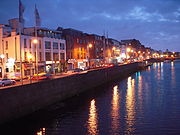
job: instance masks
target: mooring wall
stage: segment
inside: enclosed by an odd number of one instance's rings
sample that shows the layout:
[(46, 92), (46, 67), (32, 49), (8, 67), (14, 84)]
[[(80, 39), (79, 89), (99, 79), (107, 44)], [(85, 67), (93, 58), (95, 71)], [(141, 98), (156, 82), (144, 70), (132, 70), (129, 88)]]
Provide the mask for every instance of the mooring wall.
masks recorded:
[(103, 84), (109, 81), (120, 78), (130, 73), (137, 71), (142, 65), (142, 63), (131, 63), (133, 64), (129, 64), (120, 66), (115, 66), (113, 67), (94, 70), (89, 71), (85, 73), (81, 73), (61, 78), (54, 79), (52, 80), (39, 82), (37, 83), (29, 84), (21, 86), (13, 87), (0, 90), (0, 124), (25, 116), (45, 107), (59, 101), (64, 100), (75, 95)]

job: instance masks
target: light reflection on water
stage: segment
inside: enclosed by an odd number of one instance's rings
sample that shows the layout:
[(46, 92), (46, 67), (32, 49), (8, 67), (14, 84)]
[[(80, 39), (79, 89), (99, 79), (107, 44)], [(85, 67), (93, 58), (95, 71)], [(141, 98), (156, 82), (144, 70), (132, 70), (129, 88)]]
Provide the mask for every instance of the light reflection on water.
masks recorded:
[(160, 69), (161, 73), (161, 80), (164, 80), (164, 71), (163, 66), (163, 62), (160, 63), (161, 67)]
[(135, 90), (134, 92), (135, 85), (135, 81), (136, 80), (132, 79), (132, 77), (128, 77), (127, 85), (127, 89), (126, 102), (126, 113), (127, 111), (126, 118), (126, 122), (127, 126), (126, 131), (127, 134), (132, 134), (134, 132), (135, 128), (134, 129), (135, 119)]
[[(77, 103), (70, 103), (67, 107), (68, 109), (62, 112), (60, 111), (53, 110), (57, 116), (49, 121), (44, 125), (40, 123), (37, 129), (32, 129), (28, 135), (61, 135), (115, 135), (174, 135), (180, 135), (180, 127), (179, 129), (180, 121), (180, 77), (179, 71), (180, 67), (180, 63), (173, 62), (169, 63), (155, 63), (150, 67), (146, 70), (137, 72), (129, 77), (119, 81), (111, 83), (104, 87), (97, 88), (94, 93), (89, 94), (89, 92), (87, 97), (83, 94), (84, 99), (77, 97)], [(47, 114), (44, 118), (48, 118)], [(13, 134), (21, 135), (17, 133), (13, 133)], [(57, 123), (57, 126), (54, 124)]]
[(45, 128), (41, 128), (40, 131), (37, 132), (37, 135), (46, 135), (46, 129)]
[[(153, 65), (153, 69), (157, 71), (158, 72), (154, 75), (157, 77), (158, 81), (161, 81), (162, 80), (163, 82), (164, 78), (164, 63), (162, 62), (158, 63), (154, 63)], [(150, 70), (149, 70), (147, 71), (152, 71)]]
[(119, 132), (120, 124), (120, 117), (119, 110), (120, 106), (119, 101), (119, 92), (117, 84), (116, 87), (115, 85), (113, 89), (113, 93), (112, 97), (113, 95), (111, 103), (112, 105), (111, 111), (111, 115), (112, 123), (111, 121), (112, 125), (111, 123), (112, 134), (118, 133)]
[(176, 81), (175, 74), (175, 68), (174, 61), (172, 61), (171, 64), (171, 82), (173, 87), (175, 84), (175, 79)]
[[(180, 133), (179, 129), (177, 125), (180, 124), (180, 117), (177, 115), (180, 109), (178, 106), (180, 106), (179, 102), (180, 102), (179, 98), (177, 94), (177, 79), (176, 77), (177, 73), (174, 62), (169, 63), (155, 63), (145, 71), (141, 72), (137, 72), (133, 75), (115, 85), (111, 87), (110, 92), (101, 97), (102, 99), (98, 99), (97, 103), (96, 98), (95, 98), (89, 102), (87, 115), (86, 124), (82, 122), (81, 125), (85, 125), (87, 132), (81, 132), (78, 134), (97, 135), (119, 135), (123, 134), (128, 135), (141, 135), (148, 134), (146, 135), (157, 134), (175, 134)], [(79, 114), (78, 113), (77, 117), (85, 119), (83, 115)], [(173, 86), (174, 88), (174, 93), (169, 93)], [(42, 131), (38, 131), (39, 135), (43, 135)], [(68, 134), (69, 132), (63, 130), (63, 133)], [(64, 128), (63, 124), (60, 128)], [(66, 125), (65, 129), (70, 125)], [(172, 83), (166, 83), (170, 81)], [(102, 100), (100, 104), (99, 100)]]
[(91, 99), (89, 110), (89, 118), (87, 124), (88, 122), (87, 130), (88, 128), (88, 133), (91, 135), (98, 135), (98, 118), (97, 111), (95, 103), (96, 103), (94, 99), (92, 101)]
[(143, 90), (142, 86), (143, 88), (142, 83), (142, 76), (140, 74), (138, 77), (138, 97), (140, 108), (141, 110), (142, 108), (142, 101), (143, 103), (142, 99), (143, 101), (142, 88)]
[(161, 78), (161, 68), (160, 63), (157, 63), (157, 69), (158, 73), (157, 71), (157, 77), (160, 82)]

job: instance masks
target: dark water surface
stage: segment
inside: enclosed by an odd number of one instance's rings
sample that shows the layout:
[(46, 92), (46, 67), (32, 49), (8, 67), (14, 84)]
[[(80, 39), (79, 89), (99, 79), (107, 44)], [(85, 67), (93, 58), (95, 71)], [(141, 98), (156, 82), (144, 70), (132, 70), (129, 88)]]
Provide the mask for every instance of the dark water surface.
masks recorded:
[(26, 135), (122, 135), (180, 135), (180, 60), (175, 62), (163, 63), (155, 63), (150, 67), (143, 71), (134, 74), (120, 81), (117, 81), (92, 90), (70, 100), (62, 103), (58, 103), (43, 111), (39, 112), (33, 116), (21, 121), (15, 122), (15, 125), (11, 124), (6, 127), (1, 127), (0, 133), (6, 134), (19, 135), (23, 134)]

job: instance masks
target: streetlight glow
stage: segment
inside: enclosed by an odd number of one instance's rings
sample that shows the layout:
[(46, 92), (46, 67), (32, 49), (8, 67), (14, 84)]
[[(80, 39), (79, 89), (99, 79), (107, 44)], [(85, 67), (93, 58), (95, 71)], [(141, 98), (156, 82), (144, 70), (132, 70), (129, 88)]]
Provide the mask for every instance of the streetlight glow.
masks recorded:
[(32, 43), (33, 42), (35, 44), (39, 43), (38, 42), (38, 40), (37, 39), (33, 39)]
[(112, 50), (115, 50), (116, 48), (117, 47), (113, 47)]
[(129, 48), (126, 49), (128, 53), (129, 52), (132, 50)]
[(92, 44), (91, 43), (87, 46), (90, 48), (92, 48)]
[(31, 60), (33, 58), (32, 54), (28, 54), (27, 58), (28, 56), (28, 60)]
[(5, 56), (6, 55), (2, 54), (1, 53), (0, 58), (4, 59), (2, 58), (5, 58)]

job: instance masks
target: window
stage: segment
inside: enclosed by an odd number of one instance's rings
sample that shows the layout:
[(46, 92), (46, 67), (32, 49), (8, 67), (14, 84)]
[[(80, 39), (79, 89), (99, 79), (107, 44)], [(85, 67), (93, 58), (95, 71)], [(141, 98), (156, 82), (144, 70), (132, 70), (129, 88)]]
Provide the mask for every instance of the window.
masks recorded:
[(24, 59), (26, 62), (27, 58), (27, 52), (24, 52)]
[(36, 52), (34, 52), (34, 57), (36, 62)]
[(77, 57), (79, 60), (80, 58), (80, 54), (78, 52)]
[(42, 61), (42, 54), (43, 53), (39, 52), (39, 60)]
[(60, 49), (63, 50), (65, 49), (65, 47), (64, 43), (60, 43)]
[(31, 43), (32, 41), (30, 38), (29, 43), (29, 48), (31, 48), (31, 44), (33, 43)]
[(6, 53), (6, 59), (10, 58), (8, 57), (8, 53)]
[(60, 53), (60, 58), (61, 60), (65, 60), (65, 54), (64, 53)]
[(53, 49), (58, 49), (58, 43), (57, 42), (53, 42)]
[(24, 48), (27, 48), (26, 39), (24, 39)]
[(46, 56), (46, 61), (51, 61), (51, 53), (50, 52), (46, 52), (45, 55), (46, 55), (45, 58)]
[(41, 40), (39, 40), (39, 48), (40, 50), (42, 45), (41, 44)]
[(59, 56), (58, 53), (53, 53), (53, 59), (54, 61), (58, 61), (59, 60)]
[(51, 49), (51, 42), (47, 41), (45, 41), (45, 49)]
[(73, 52), (70, 52), (70, 59), (74, 58), (73, 57)]
[(8, 41), (6, 41), (6, 51), (8, 48)]

